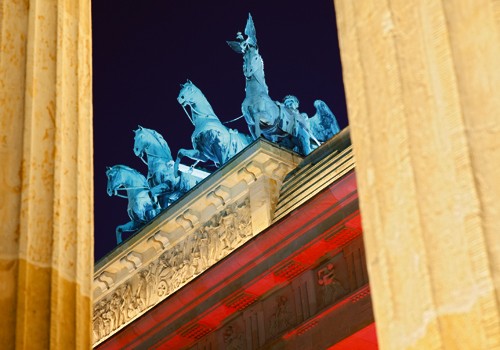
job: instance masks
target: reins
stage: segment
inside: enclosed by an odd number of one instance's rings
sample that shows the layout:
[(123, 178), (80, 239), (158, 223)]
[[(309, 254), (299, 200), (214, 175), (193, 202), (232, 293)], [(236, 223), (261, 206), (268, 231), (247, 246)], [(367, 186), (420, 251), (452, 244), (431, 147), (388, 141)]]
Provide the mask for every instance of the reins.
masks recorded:
[(240, 119), (244, 117), (244, 115), (242, 115), (238, 117), (228, 121), (222, 123), (225, 124), (230, 123)]
[[(182, 103), (181, 105), (184, 111), (193, 125), (194, 125), (194, 121), (193, 120), (187, 111), (184, 105)], [(193, 111), (193, 107), (191, 105), (191, 107)]]
[(126, 187), (120, 187), (124, 185), (121, 185), (121, 186), (115, 189), (114, 191), (114, 195), (123, 198), (128, 198), (128, 197), (117, 192), (123, 190), (141, 189), (149, 189), (149, 187), (144, 186)]

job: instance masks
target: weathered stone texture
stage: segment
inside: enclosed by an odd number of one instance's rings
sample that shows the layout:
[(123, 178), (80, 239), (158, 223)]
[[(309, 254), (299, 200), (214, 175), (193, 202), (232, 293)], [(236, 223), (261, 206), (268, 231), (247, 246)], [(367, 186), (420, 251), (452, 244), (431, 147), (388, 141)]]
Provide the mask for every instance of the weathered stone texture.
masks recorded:
[(367, 0), (359, 1), (335, 0), (343, 68), (352, 138), (357, 165), (357, 173), (369, 272), (380, 345), (381, 349), (500, 349), (500, 193), (500, 99), (496, 97), (500, 89), (498, 3), (490, 0), (471, 1)]
[(0, 162), (0, 219), (2, 223), (0, 234), (0, 306), (2, 313), (0, 320), (0, 344), (5, 348), (87, 348), (91, 347), (90, 316), (90, 292), (93, 268), (93, 232), (91, 50), (90, 2), (69, 0), (21, 1), (5, 0), (0, 3)]

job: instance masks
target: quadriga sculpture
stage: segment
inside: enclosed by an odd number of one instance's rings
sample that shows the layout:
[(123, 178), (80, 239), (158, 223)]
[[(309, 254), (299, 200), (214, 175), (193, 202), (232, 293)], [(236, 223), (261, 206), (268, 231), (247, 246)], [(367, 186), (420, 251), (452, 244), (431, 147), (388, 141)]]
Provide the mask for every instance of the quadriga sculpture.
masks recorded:
[(160, 205), (163, 210), (192, 188), (204, 178), (198, 177), (188, 172), (178, 171), (173, 160), (169, 146), (162, 136), (154, 130), (139, 126), (134, 132), (134, 151), (135, 155), (141, 158), (148, 167), (147, 181), (151, 189), (153, 196), (157, 196)]
[(252, 141), (250, 137), (235, 130), (228, 128), (222, 124), (214, 112), (210, 104), (201, 91), (189, 79), (186, 83), (181, 85), (181, 89), (177, 99), (183, 108), (186, 106), (190, 107), (191, 115), (185, 110), (195, 128), (191, 138), (193, 149), (189, 150), (185, 149), (179, 149), (176, 161), (176, 169), (179, 164), (182, 157), (186, 156), (198, 162), (201, 161), (205, 162), (211, 161), (218, 167), (225, 163), (229, 159), (242, 150)]
[(246, 81), (246, 96), (242, 104), (242, 112), (249, 127), (251, 135), (256, 138), (262, 134), (266, 139), (306, 155), (310, 153), (317, 146), (339, 132), (339, 128), (335, 116), (323, 101), (317, 100), (314, 104), (316, 108), (316, 115), (311, 119), (304, 113), (300, 113), (298, 109), (299, 105), (298, 99), (292, 95), (285, 97), (283, 103), (272, 101), (265, 80), (263, 59), (259, 53), (255, 27), (250, 14), (245, 29), (246, 39), (241, 33), (237, 33), (237, 41), (228, 41), (229, 46), (237, 53), (243, 54), (243, 70)]
[[(145, 177), (136, 170), (124, 165), (117, 165), (107, 168), (106, 175), (108, 180), (107, 185), (107, 192), (109, 196), (117, 196), (129, 199), (128, 200), (127, 212), (131, 221), (125, 224), (117, 226), (116, 233), (117, 244), (122, 243), (122, 232), (128, 232), (135, 231), (152, 219), (160, 212), (160, 207), (156, 199), (151, 192), (149, 186)], [(128, 195), (124, 196), (117, 192), (124, 189)]]

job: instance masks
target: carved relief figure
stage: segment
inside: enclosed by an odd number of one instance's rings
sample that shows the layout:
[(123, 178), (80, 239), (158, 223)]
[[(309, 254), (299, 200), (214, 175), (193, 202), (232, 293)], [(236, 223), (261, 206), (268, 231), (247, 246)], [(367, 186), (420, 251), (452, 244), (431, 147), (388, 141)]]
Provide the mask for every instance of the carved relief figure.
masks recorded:
[(113, 325), (112, 312), (108, 309), (110, 308), (106, 308), (102, 315), (103, 322), (106, 335), (107, 334), (109, 334), (113, 329)]
[(317, 282), (321, 287), (320, 291), (322, 295), (322, 306), (325, 306), (339, 299), (339, 298), (347, 293), (347, 291), (336, 277), (334, 265), (330, 263), (322, 269), (318, 270), (317, 275)]
[(161, 255), (158, 263), (157, 274), (158, 285), (157, 286), (157, 294), (159, 297), (163, 297), (170, 293), (172, 289), (171, 282), (174, 271), (173, 271), (171, 263), (171, 251), (167, 251), (167, 252)]
[(129, 318), (132, 317), (131, 314), (133, 310), (132, 299), (132, 295), (131, 284), (127, 283), (120, 288), (121, 296), (121, 302), (120, 307), (121, 319), (124, 322), (128, 321)]
[(94, 341), (96, 341), (107, 335), (104, 323), (103, 314), (105, 313), (106, 309), (106, 301), (102, 301), (97, 304), (97, 305), (94, 311), (93, 322), (93, 329)]
[(148, 279), (150, 272), (147, 268), (139, 273), (139, 277), (138, 282), (136, 289), (135, 295), (136, 303), (141, 312), (142, 311), (148, 306), (148, 298), (149, 300), (147, 287), (148, 283)]
[(112, 321), (112, 330), (114, 330), (120, 326), (124, 321), (121, 317), (120, 308), (121, 298), (118, 293), (114, 292), (112, 296), (110, 302), (109, 300), (110, 313)]
[(243, 349), (243, 336), (241, 332), (239, 332), (237, 328), (232, 326), (231, 324), (224, 329), (223, 333), (224, 349), (227, 350), (239, 350)]
[(270, 323), (270, 330), (272, 335), (275, 335), (291, 326), (291, 322), (290, 318), (292, 317), (291, 313), (289, 309), (289, 302), (287, 297), (283, 295), (276, 297), (276, 306), (275, 313), (271, 316)]
[(209, 253), (209, 264), (213, 264), (219, 260), (221, 255), (221, 243), (220, 238), (217, 231), (217, 227), (212, 226), (212, 222), (209, 222), (205, 227), (210, 244)]
[(240, 241), (245, 240), (251, 237), (252, 236), (251, 217), (248, 213), (248, 215), (240, 215), (239, 213), (244, 210), (244, 206), (249, 204), (245, 203), (244, 203), (239, 206), (238, 205), (237, 211), (238, 215), (236, 215), (236, 229), (240, 238)]
[(200, 263), (203, 268), (204, 269), (209, 266), (209, 253), (210, 255), (209, 248), (210, 242), (207, 233), (206, 229), (203, 227), (197, 232), (198, 242), (198, 246), (200, 257)]
[(146, 281), (147, 287), (147, 298), (146, 305), (148, 306), (152, 304), (153, 304), (155, 298), (156, 282), (157, 272), (156, 274), (157, 267), (158, 265), (154, 266), (156, 265), (152, 262), (149, 266), (149, 272)]

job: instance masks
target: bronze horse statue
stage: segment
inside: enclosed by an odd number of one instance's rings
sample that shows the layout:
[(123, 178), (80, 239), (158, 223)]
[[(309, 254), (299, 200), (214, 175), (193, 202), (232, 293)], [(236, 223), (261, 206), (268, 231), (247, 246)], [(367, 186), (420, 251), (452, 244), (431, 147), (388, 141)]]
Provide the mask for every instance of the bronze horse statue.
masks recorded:
[(311, 119), (304, 113), (298, 111), (299, 103), (297, 97), (289, 95), (285, 97), (283, 103), (275, 101), (269, 96), (269, 90), (265, 80), (263, 59), (259, 53), (255, 27), (250, 14), (245, 29), (246, 39), (241, 33), (237, 33), (237, 41), (228, 41), (229, 46), (236, 52), (243, 55), (243, 71), (246, 81), (245, 91), (246, 95), (242, 105), (242, 112), (254, 139), (260, 136), (306, 155), (322, 143), (340, 131), (335, 117), (326, 104), (320, 100), (315, 100), (316, 114)]

